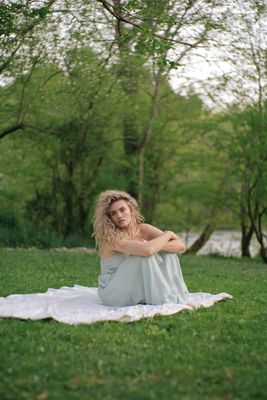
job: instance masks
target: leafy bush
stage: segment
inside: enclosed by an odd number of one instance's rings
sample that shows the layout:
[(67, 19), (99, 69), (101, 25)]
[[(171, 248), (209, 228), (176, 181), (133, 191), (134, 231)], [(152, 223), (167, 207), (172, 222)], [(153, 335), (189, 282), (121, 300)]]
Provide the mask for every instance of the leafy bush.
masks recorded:
[(88, 233), (88, 240), (78, 235), (73, 235), (63, 238), (52, 232), (48, 232), (42, 231), (32, 224), (23, 218), (23, 216), (13, 211), (7, 210), (2, 208), (0, 211), (0, 247), (27, 247), (48, 248), (65, 246), (63, 247), (73, 247), (88, 246), (93, 247), (94, 243)]

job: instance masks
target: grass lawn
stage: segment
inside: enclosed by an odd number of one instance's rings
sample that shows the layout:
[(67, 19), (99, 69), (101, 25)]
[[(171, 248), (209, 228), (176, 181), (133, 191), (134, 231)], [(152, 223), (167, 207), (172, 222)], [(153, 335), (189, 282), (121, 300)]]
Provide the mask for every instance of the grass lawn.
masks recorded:
[[(181, 262), (184, 276), (190, 291), (227, 292), (234, 296), (234, 300), (216, 303), (212, 308), (190, 312), (184, 311), (176, 315), (143, 320), (127, 324), (112, 322), (103, 322), (90, 325), (72, 326), (58, 323), (52, 320), (28, 321), (12, 319), (0, 319), (1, 346), (0, 351), (0, 400), (40, 399), (62, 400), (75, 399), (81, 400), (138, 399), (150, 400), (155, 399), (218, 399), (222, 400), (241, 399), (267, 399), (267, 368), (266, 291), (267, 266), (258, 260), (245, 260), (210, 257), (181, 256)], [(0, 249), (0, 296), (16, 293), (30, 293), (46, 291), (50, 287), (71, 286), (76, 284), (96, 287), (99, 269), (97, 256), (84, 253), (63, 253), (40, 250), (16, 250)]]

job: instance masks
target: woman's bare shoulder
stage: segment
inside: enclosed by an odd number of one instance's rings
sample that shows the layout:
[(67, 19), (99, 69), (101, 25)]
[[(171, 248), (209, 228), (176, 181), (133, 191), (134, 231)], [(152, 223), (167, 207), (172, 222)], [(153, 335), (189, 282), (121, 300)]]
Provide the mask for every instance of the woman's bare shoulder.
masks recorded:
[(141, 230), (146, 230), (152, 228), (150, 227), (155, 227), (153, 225), (146, 223), (141, 223), (138, 225)]
[(163, 231), (156, 227), (150, 224), (145, 223), (141, 223), (139, 227), (140, 227), (140, 232), (143, 238), (148, 240), (157, 237), (163, 233)]

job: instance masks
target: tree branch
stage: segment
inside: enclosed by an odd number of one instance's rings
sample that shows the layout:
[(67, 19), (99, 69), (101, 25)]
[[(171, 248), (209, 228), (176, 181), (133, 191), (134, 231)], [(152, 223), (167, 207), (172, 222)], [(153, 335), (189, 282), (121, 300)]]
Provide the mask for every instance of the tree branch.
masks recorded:
[[(109, 13), (119, 21), (123, 22), (137, 28), (138, 29), (143, 31), (144, 29), (142, 26), (124, 17), (117, 13), (113, 5), (107, 1), (105, 0), (98, 0)], [(163, 40), (171, 42), (176, 43), (193, 48), (195, 47), (195, 44), (190, 43), (164, 36), (161, 35), (154, 32), (151, 32), (152, 36), (156, 37)]]
[[(36, 26), (42, 21), (42, 17), (38, 19), (34, 20), (30, 23), (23, 29), (19, 33), (19, 28), (17, 32), (19, 34), (20, 38), (19, 37), (19, 42), (8, 57), (0, 65), (0, 74), (2, 74), (6, 68), (7, 68), (18, 51), (22, 45), (25, 38), (28, 34), (32, 32), (35, 27)], [(46, 7), (52, 7), (53, 5), (57, 0), (50, 0), (43, 6)]]
[(10, 134), (16, 131), (21, 130), (25, 128), (25, 125), (21, 123), (19, 123), (11, 127), (4, 130), (5, 131), (0, 132), (0, 139), (1, 139), (8, 135), (9, 134)]

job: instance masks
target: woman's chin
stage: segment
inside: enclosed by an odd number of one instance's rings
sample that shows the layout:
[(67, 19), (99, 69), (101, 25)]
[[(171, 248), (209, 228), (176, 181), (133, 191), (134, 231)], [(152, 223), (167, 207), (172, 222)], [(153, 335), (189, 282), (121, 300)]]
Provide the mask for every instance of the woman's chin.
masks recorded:
[(121, 222), (123, 223), (118, 224), (118, 227), (123, 230), (128, 230), (130, 226), (130, 224), (126, 222)]

